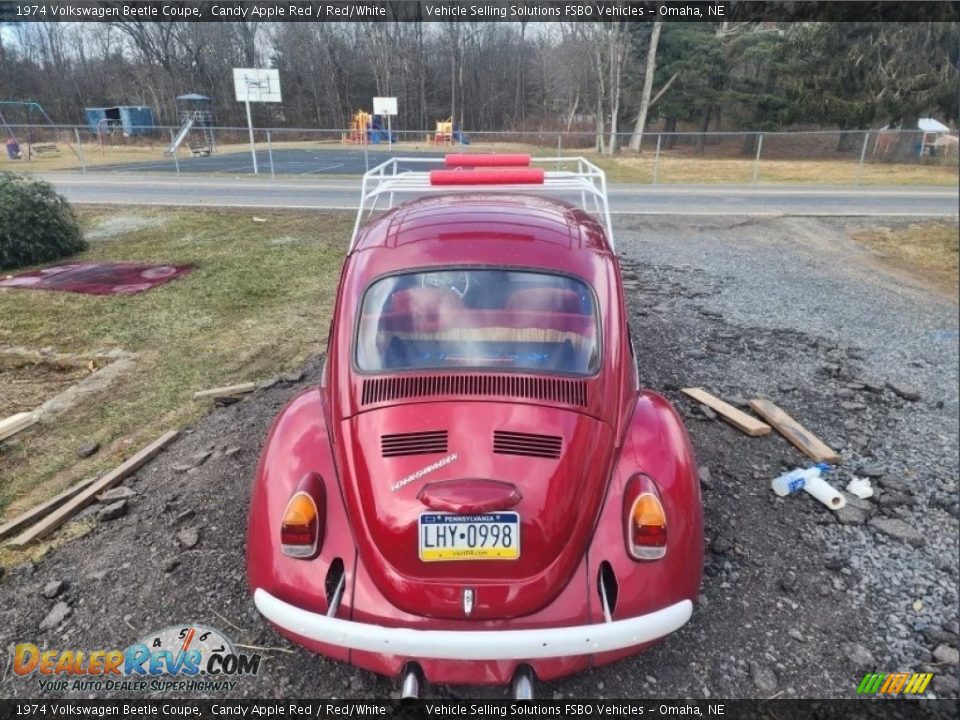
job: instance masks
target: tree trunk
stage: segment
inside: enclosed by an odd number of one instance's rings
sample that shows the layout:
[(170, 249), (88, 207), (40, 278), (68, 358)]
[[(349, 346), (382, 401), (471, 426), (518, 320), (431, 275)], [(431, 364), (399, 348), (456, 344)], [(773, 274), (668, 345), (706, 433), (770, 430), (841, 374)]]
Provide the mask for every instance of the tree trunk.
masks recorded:
[(566, 132), (570, 132), (579, 104), (580, 94), (579, 88), (577, 88), (574, 100), (571, 106), (570, 112), (568, 114), (566, 122)]
[(703, 113), (699, 130), (700, 134), (698, 137), (697, 146), (697, 152), (701, 154), (703, 153), (706, 139), (706, 133), (708, 129), (712, 113), (712, 107), (708, 107)]
[[(608, 154), (615, 154), (618, 150), (618, 121), (621, 91), (621, 74), (619, 70), (612, 67), (611, 88), (610, 123), (609, 140), (607, 150)], [(611, 57), (612, 65), (619, 65), (619, 61), (616, 57)]]
[(841, 123), (839, 129), (839, 136), (836, 151), (841, 152), (849, 151), (852, 147), (852, 133), (848, 132), (846, 123)]
[(595, 148), (598, 153), (603, 154), (605, 150), (604, 143), (604, 117), (602, 103), (602, 98), (600, 94), (598, 94), (595, 115), (596, 137), (595, 144)]
[(639, 152), (641, 147), (642, 136), (644, 132), (649, 109), (654, 77), (656, 66), (656, 52), (663, 21), (656, 21), (653, 25), (647, 57), (643, 89), (640, 109), (635, 124), (629, 147), (632, 151)]
[(244, 61), (247, 67), (257, 67), (256, 50), (256, 37), (260, 24), (258, 21), (247, 22), (241, 21), (236, 23), (236, 27), (241, 39), (241, 49)]
[(526, 93), (525, 72), (525, 41), (526, 21), (520, 21), (520, 45), (518, 63), (518, 71), (515, 96), (514, 119), (519, 118), (522, 122), (525, 118)]
[(619, 139), (617, 135), (619, 127), (619, 116), (622, 94), (623, 74), (628, 54), (629, 34), (624, 24), (619, 24), (609, 31), (610, 43), (609, 42), (611, 99), (610, 116), (610, 135), (607, 151), (610, 155), (617, 153), (619, 148)]
[(596, 151), (601, 154), (605, 153), (604, 130), (604, 119), (603, 102), (605, 94), (605, 88), (602, 57), (601, 52), (598, 46), (594, 54), (595, 65), (597, 73), (597, 97), (595, 117), (596, 133)]
[(666, 139), (666, 143), (663, 147), (666, 149), (670, 149), (673, 147), (675, 139), (675, 135), (672, 134), (676, 132), (677, 121), (677, 117), (667, 117), (664, 126), (664, 131), (667, 135)]
[[(459, 124), (455, 118), (452, 119), (454, 124), (452, 129), (457, 127), (462, 133), (464, 121), (465, 100), (463, 72), (464, 60), (464, 52), (461, 50), (458, 65), (458, 77), (460, 105), (460, 117)], [(451, 142), (453, 142), (453, 138), (451, 134)]]
[(457, 68), (459, 49), (459, 25), (458, 21), (453, 21), (453, 46), (451, 58), (451, 111), (450, 120), (452, 124), (456, 119), (456, 101), (457, 79)]
[(418, 128), (422, 129), (427, 127), (426, 88), (426, 81), (424, 57), (423, 36), (423, 24), (418, 22), (416, 26), (417, 28), (418, 56), (417, 62), (418, 66), (418, 81), (419, 101)]

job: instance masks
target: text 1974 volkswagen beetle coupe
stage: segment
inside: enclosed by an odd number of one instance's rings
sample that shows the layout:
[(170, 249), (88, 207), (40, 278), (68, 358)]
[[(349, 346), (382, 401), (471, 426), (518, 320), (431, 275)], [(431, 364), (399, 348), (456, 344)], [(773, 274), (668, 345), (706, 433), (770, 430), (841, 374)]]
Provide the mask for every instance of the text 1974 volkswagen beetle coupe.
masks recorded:
[[(683, 422), (665, 398), (639, 387), (602, 170), (580, 158), (549, 159), (561, 169), (544, 171), (528, 156), (449, 155), (444, 159), (392, 159), (366, 174), (354, 236), (341, 275), (321, 385), (296, 396), (275, 420), (255, 475), (247, 539), (247, 569), (256, 606), (270, 623), (292, 640), (329, 657), (402, 679), (404, 697), (416, 697), (422, 681), (455, 684), (513, 683), (515, 697), (532, 697), (532, 678), (552, 679), (637, 653), (687, 622), (699, 589), (703, 559), (702, 514), (695, 461)], [(382, 196), (419, 195), (361, 225)], [(581, 207), (549, 197), (573, 193)], [(409, 170), (418, 163), (444, 166), (433, 170)]]

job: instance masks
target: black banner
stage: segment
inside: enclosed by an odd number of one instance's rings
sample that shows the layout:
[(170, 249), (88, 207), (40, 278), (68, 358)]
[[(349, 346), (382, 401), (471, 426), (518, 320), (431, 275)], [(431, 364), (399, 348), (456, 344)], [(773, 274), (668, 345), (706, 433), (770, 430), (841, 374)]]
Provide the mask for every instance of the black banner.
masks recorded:
[(417, 719), (438, 718), (631, 718), (701, 717), (739, 720), (918, 720), (955, 720), (960, 709), (957, 700), (919, 700), (892, 698), (882, 700), (873, 698), (858, 700), (664, 700), (660, 699), (610, 700), (539, 700), (516, 702), (489, 700), (443, 700), (410, 702), (374, 701), (297, 700), (7, 700), (0, 701), (0, 720), (55, 719), (90, 717), (146, 718), (190, 718), (197, 720), (232, 718), (282, 718), (286, 719), (366, 717)]
[(799, 2), (756, 2), (748, 0), (671, 0), (663, 2), (646, 2), (635, 0), (403, 0), (331, 0), (324, 2), (289, 0), (143, 0), (128, 2), (120, 0), (61, 0), (50, 2), (0, 0), (0, 21), (7, 22), (161, 22), (180, 21), (203, 22), (241, 21), (306, 22), (441, 22), (452, 21), (489, 22), (570, 22), (574, 21), (615, 22), (651, 22), (657, 20), (676, 22), (725, 22), (877, 21), (881, 22), (960, 21), (960, 2), (854, 0)]

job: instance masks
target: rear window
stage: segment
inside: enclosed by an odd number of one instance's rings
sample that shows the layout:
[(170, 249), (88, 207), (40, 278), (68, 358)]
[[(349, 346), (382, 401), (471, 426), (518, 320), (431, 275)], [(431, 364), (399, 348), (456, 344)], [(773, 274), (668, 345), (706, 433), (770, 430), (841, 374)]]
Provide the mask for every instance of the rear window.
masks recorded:
[(583, 282), (569, 277), (536, 272), (494, 269), (470, 269), (451, 271), (429, 271), (390, 276), (374, 282), (365, 293), (356, 343), (356, 365), (363, 372), (441, 369), (515, 370), (582, 375), (595, 374), (599, 364), (598, 334), (593, 294)]

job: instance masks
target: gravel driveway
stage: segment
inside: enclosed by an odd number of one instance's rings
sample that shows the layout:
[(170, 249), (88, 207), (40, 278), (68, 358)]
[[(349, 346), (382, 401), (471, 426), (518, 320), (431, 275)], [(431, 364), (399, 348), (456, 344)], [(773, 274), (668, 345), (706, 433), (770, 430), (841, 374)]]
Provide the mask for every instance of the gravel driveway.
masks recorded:
[[(936, 673), (929, 692), (943, 698), (958, 696), (958, 329), (955, 303), (880, 269), (872, 254), (846, 238), (857, 222), (818, 219), (708, 220), (633, 217), (617, 222), (642, 380), (667, 394), (685, 415), (701, 468), (708, 544), (702, 596), (691, 622), (659, 647), (635, 658), (536, 688), (539, 697), (852, 697), (864, 672), (925, 671)], [(243, 562), (245, 523), (250, 481), (268, 423), (291, 395), (318, 380), (320, 361), (314, 358), (297, 376), (211, 413), (131, 479), (129, 512), (53, 553), (37, 566), (8, 568), (0, 581), (0, 644), (9, 655), (16, 642), (32, 641), (47, 647), (122, 648), (148, 631), (191, 620), (221, 628), (238, 643), (270, 647), (260, 676), (239, 681), (232, 695), (255, 697), (396, 697), (395, 683), (293, 648), (260, 620), (245, 589)], [(769, 397), (843, 455), (843, 465), (829, 478), (839, 488), (855, 476), (871, 478), (877, 495), (834, 514), (805, 494), (780, 500), (768, 489), (771, 477), (809, 462), (777, 434), (749, 439), (677, 392), (686, 386), (701, 386), (737, 405), (758, 394)], [(6, 660), (0, 697), (37, 697), (36, 680), (13, 677)], [(502, 688), (430, 688), (432, 697), (505, 697)], [(49, 630), (39, 627), (55, 607), (66, 616)]]

